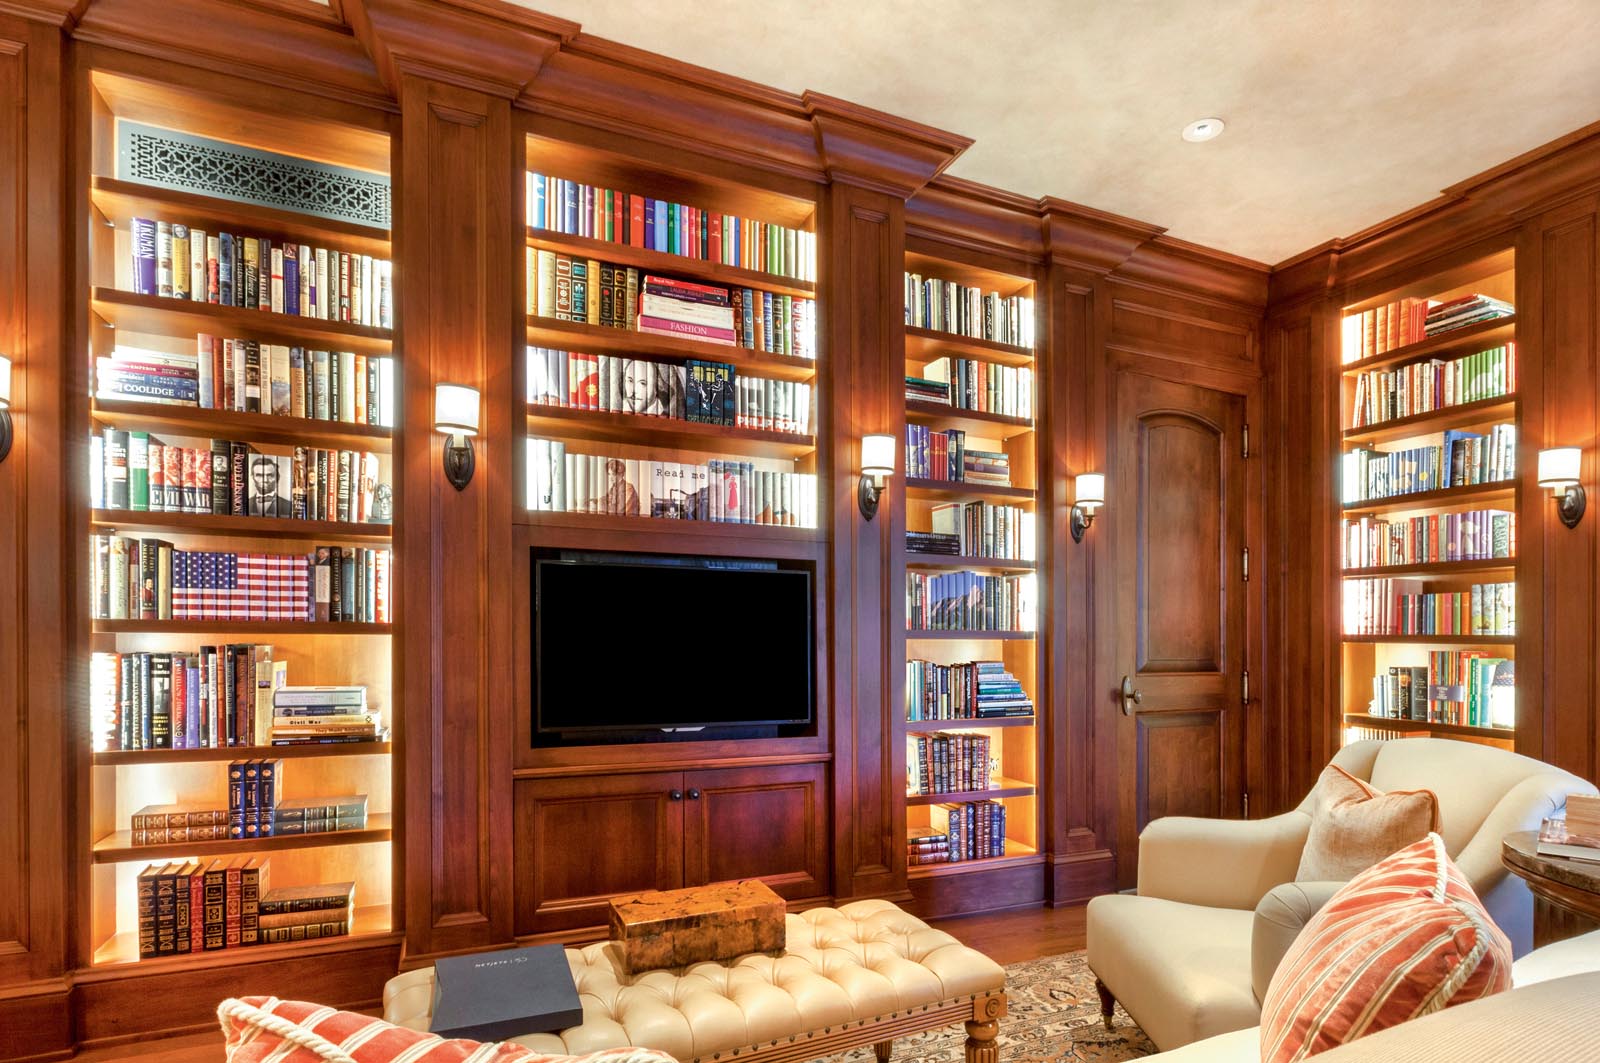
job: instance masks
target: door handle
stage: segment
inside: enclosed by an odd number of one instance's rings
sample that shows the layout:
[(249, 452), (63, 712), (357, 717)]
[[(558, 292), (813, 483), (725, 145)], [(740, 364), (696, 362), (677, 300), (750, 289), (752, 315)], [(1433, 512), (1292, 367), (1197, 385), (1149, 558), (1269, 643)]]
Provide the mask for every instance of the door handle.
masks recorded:
[(683, 798), (683, 791), (679, 789), (674, 789), (669, 792), (669, 799), (673, 801), (681, 801)]
[(1124, 715), (1132, 716), (1136, 705), (1142, 704), (1142, 691), (1134, 688), (1131, 676), (1125, 674), (1122, 679), (1120, 691), (1121, 703), (1121, 708)]
[(701, 796), (701, 791), (697, 788), (692, 788), (688, 790), (688, 796), (690, 800), (699, 800)]

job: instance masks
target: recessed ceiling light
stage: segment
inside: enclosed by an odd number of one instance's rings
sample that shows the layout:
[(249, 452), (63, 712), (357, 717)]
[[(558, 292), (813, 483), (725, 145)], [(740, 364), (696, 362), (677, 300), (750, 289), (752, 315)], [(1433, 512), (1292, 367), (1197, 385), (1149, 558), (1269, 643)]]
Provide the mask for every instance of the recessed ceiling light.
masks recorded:
[(1184, 127), (1181, 134), (1184, 140), (1190, 142), (1204, 142), (1215, 138), (1223, 132), (1226, 124), (1219, 118), (1211, 117), (1197, 120)]

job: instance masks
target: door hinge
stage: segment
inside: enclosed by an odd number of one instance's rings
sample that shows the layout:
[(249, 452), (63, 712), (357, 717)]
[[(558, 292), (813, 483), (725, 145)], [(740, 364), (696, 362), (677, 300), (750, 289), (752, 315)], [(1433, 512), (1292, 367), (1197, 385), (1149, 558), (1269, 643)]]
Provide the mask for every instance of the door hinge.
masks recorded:
[(1248, 546), (1242, 548), (1242, 582), (1248, 583), (1250, 579), (1250, 551)]
[(1241, 702), (1244, 707), (1248, 708), (1250, 701), (1250, 674), (1248, 670), (1242, 671), (1241, 686)]
[(1250, 798), (1248, 792), (1244, 792), (1242, 800), (1242, 818), (1247, 819), (1249, 818), (1249, 810)]
[(1242, 439), (1242, 458), (1247, 459), (1250, 457), (1250, 427), (1247, 422), (1243, 424)]

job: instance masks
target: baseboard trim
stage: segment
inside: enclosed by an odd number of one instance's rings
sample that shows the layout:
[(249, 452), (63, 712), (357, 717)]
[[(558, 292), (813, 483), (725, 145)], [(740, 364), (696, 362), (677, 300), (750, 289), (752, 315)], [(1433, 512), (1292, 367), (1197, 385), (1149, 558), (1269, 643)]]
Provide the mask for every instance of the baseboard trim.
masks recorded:
[(1115, 891), (1116, 869), (1114, 853), (1101, 849), (1087, 852), (1057, 856), (1052, 860), (1051, 889), (1048, 902), (1051, 907), (1063, 907), (1083, 904), (1094, 897)]

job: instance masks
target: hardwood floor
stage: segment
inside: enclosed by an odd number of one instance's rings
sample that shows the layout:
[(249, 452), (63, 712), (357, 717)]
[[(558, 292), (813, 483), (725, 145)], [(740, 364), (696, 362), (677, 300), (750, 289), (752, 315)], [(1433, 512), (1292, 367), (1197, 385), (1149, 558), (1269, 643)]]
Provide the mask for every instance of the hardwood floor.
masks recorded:
[[(1078, 950), (1085, 947), (1085, 910), (1083, 905), (1058, 909), (1034, 909), (939, 919), (931, 924), (1005, 965)], [(209, 1032), (104, 1049), (88, 1050), (73, 1058), (84, 1063), (222, 1063), (223, 1055), (220, 1033)]]

